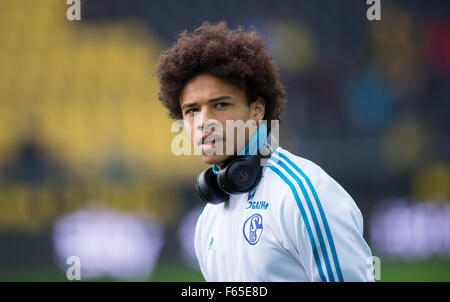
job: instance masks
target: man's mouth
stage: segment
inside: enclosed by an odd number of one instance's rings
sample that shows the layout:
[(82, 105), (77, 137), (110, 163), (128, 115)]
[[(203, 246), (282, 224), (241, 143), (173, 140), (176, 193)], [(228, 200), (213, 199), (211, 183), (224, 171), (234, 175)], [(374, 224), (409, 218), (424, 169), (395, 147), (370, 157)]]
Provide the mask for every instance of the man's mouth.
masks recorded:
[(206, 134), (208, 135), (203, 135), (201, 140), (199, 143), (199, 145), (203, 151), (208, 151), (215, 148), (218, 143), (222, 141), (223, 141), (223, 137), (218, 135), (212, 134)]

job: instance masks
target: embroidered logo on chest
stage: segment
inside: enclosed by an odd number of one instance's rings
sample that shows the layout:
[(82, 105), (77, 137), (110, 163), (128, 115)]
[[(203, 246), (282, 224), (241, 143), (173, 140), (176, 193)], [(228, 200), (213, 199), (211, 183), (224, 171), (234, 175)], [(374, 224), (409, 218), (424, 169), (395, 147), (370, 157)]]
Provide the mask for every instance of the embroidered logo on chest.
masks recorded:
[(249, 200), (248, 202), (248, 206), (244, 209), (259, 209), (266, 210), (268, 208), (269, 204), (268, 202), (264, 201), (253, 201)]
[(208, 250), (209, 252), (212, 248), (214, 241), (213, 237), (212, 235), (209, 243)]
[(250, 245), (254, 245), (257, 244), (262, 234), (263, 230), (263, 219), (261, 215), (259, 214), (254, 214), (248, 218), (244, 223), (243, 228), (243, 233), (244, 237)]

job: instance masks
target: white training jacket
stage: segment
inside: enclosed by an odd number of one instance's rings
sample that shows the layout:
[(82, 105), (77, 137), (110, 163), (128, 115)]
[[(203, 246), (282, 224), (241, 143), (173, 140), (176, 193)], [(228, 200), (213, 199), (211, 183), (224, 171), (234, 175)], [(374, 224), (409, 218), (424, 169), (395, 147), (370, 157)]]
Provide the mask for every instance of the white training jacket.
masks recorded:
[(262, 178), (257, 186), (252, 192), (231, 196), (229, 201), (217, 205), (207, 204), (200, 215), (196, 226), (194, 243), (196, 255), (203, 275), (206, 281), (223, 281), (227, 282), (248, 281), (373, 281), (373, 268), (371, 251), (363, 237), (363, 218), (359, 209), (349, 194), (321, 168), (312, 162), (294, 155), (278, 146), (264, 167)]

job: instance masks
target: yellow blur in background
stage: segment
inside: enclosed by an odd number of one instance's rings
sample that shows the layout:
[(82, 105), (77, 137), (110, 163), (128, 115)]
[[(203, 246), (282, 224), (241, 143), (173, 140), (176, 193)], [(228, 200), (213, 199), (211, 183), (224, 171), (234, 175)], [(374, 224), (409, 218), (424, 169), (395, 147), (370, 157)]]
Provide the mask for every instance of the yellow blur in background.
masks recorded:
[(172, 137), (167, 134), (171, 124), (166, 111), (157, 100), (158, 86), (157, 80), (152, 74), (161, 49), (160, 43), (142, 26), (135, 21), (119, 24), (102, 24), (93, 26), (67, 21), (65, 13), (68, 7), (63, 1), (54, 0), (42, 1), (19, 1), (5, 1), (0, 12), (0, 128), (0, 151), (3, 159), (10, 157), (25, 140), (34, 139), (76, 169), (87, 164), (92, 168), (112, 156), (119, 155), (128, 163), (146, 167), (158, 175), (167, 175), (170, 168), (172, 176), (181, 175), (192, 166), (192, 161), (176, 161), (169, 151)]
[[(154, 35), (136, 21), (89, 25), (77, 21), (69, 22), (66, 18), (67, 6), (64, 1), (53, 0), (37, 1), (18, 0), (14, 1), (3, 1), (0, 13), (0, 162), (13, 162), (23, 145), (33, 144), (53, 160), (62, 164), (66, 173), (83, 184), (64, 185), (59, 198), (51, 188), (28, 188), (19, 183), (3, 184), (0, 199), (0, 229), (34, 229), (45, 226), (60, 213), (78, 208), (88, 199), (102, 200), (115, 208), (131, 210), (151, 210), (165, 223), (174, 218), (183, 205), (177, 205), (177, 192), (170, 189), (172, 181), (193, 178), (201, 167), (194, 156), (180, 158), (170, 153), (173, 136), (170, 132), (171, 121), (166, 111), (157, 99), (158, 87), (157, 79), (153, 75), (155, 65), (162, 47)], [(132, 185), (109, 185), (104, 172), (106, 165), (117, 162), (126, 170), (126, 177), (131, 180)]]

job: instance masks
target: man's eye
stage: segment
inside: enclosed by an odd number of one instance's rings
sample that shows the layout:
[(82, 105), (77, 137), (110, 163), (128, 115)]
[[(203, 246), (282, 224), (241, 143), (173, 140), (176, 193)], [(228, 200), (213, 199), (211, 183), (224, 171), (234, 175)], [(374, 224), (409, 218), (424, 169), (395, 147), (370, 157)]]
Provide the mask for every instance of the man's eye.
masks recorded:
[(221, 108), (225, 107), (229, 105), (228, 103), (218, 103), (214, 106), (217, 108)]
[(199, 111), (197, 109), (193, 108), (191, 109), (189, 109), (185, 111), (185, 114), (188, 115), (192, 114), (197, 111)]

